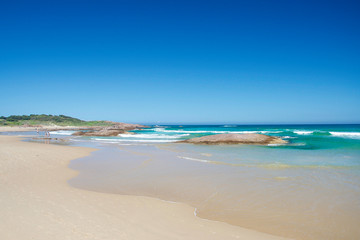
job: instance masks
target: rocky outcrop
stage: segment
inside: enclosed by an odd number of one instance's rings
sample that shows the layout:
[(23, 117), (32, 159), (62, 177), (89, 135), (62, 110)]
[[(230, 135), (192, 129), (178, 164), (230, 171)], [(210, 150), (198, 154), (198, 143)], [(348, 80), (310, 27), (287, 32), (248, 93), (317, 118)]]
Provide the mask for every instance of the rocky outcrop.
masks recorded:
[(89, 129), (85, 131), (79, 131), (73, 134), (73, 135), (78, 136), (117, 136), (120, 134), (126, 134), (128, 130), (129, 131), (139, 129), (146, 128), (146, 126), (141, 125), (137, 124), (117, 123), (111, 126), (101, 127), (100, 126)]
[(99, 126), (94, 128), (94, 130), (98, 130), (97, 131), (106, 129), (107, 130), (121, 130), (128, 131), (138, 129), (146, 128), (149, 126), (146, 126), (138, 124), (118, 123), (120, 122), (108, 122), (112, 124), (111, 126)]
[(112, 130), (102, 129), (104, 130), (92, 131), (82, 131), (76, 132), (72, 135), (79, 136), (117, 136), (125, 132), (124, 130)]
[(179, 141), (180, 142), (186, 143), (201, 144), (249, 144), (257, 145), (280, 144), (285, 144), (288, 142), (278, 137), (276, 137), (260, 134), (254, 134), (250, 133), (252, 134), (219, 134), (206, 136)]

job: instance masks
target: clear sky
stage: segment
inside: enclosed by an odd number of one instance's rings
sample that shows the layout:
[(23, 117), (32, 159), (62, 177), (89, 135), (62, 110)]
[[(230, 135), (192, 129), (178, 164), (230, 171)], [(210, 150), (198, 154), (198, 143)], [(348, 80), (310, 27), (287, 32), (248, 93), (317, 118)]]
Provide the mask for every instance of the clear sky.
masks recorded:
[(108, 120), (145, 123), (360, 123), (360, 1), (305, 1), (301, 0), (269, 1), (194, 1), (90, 1), (1, 1), (0, 10), (0, 115), (27, 114), (64, 114), (87, 120)]

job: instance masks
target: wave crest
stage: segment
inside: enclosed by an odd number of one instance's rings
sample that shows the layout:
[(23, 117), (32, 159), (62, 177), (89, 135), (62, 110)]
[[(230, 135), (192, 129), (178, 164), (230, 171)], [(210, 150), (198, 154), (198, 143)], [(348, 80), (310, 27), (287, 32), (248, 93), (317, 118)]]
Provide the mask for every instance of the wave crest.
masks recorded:
[(138, 138), (155, 139), (177, 139), (183, 137), (191, 135), (189, 134), (183, 134), (173, 135), (155, 134), (120, 134), (117, 136), (125, 138)]
[(360, 139), (360, 132), (330, 132), (331, 135), (337, 137), (342, 137), (349, 138)]

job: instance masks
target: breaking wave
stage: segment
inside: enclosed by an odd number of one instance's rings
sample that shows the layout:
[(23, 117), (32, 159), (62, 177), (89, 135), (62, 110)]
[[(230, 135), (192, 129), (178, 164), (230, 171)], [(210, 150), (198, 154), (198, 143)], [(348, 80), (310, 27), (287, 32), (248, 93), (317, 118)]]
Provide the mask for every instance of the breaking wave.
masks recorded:
[(193, 134), (206, 133), (212, 133), (216, 134), (227, 133), (240, 133), (238, 134), (245, 133), (259, 133), (263, 134), (272, 133), (281, 133), (282, 131), (261, 130), (257, 131), (221, 131), (203, 130), (167, 130), (163, 128), (155, 128), (154, 130), (155, 132), (174, 133), (181, 133), (188, 134), (195, 133)]
[(49, 132), (52, 134), (59, 135), (71, 135), (77, 131), (71, 131), (61, 130), (59, 131), (53, 131)]
[(140, 142), (147, 143), (159, 143), (174, 142), (178, 140), (165, 140), (155, 139), (157, 140), (151, 139), (118, 139), (110, 138), (112, 139), (97, 138), (93, 138), (93, 140), (99, 141), (116, 143), (119, 142), (137, 142), (142, 143)]
[(125, 138), (138, 138), (155, 139), (175, 139), (180, 138), (191, 135), (189, 134), (183, 134), (173, 135), (155, 134), (120, 134), (117, 136)]
[(313, 133), (314, 133), (314, 131), (304, 130), (294, 130), (293, 132), (300, 135), (309, 135)]
[(331, 135), (337, 137), (342, 137), (349, 138), (360, 139), (360, 132), (330, 132)]

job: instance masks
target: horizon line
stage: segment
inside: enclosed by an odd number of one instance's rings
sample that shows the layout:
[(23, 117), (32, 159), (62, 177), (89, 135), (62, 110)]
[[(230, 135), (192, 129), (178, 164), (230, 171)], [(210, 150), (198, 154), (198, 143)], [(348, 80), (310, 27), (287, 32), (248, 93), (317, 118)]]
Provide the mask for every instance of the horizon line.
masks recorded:
[(172, 125), (176, 126), (183, 125), (187, 126), (192, 125), (212, 125), (216, 126), (225, 125), (243, 126), (258, 125), (360, 125), (360, 121), (359, 123), (183, 123), (179, 122), (165, 123), (156, 122), (158, 123), (149, 122), (151, 123), (136, 122), (137, 124), (148, 125)]

